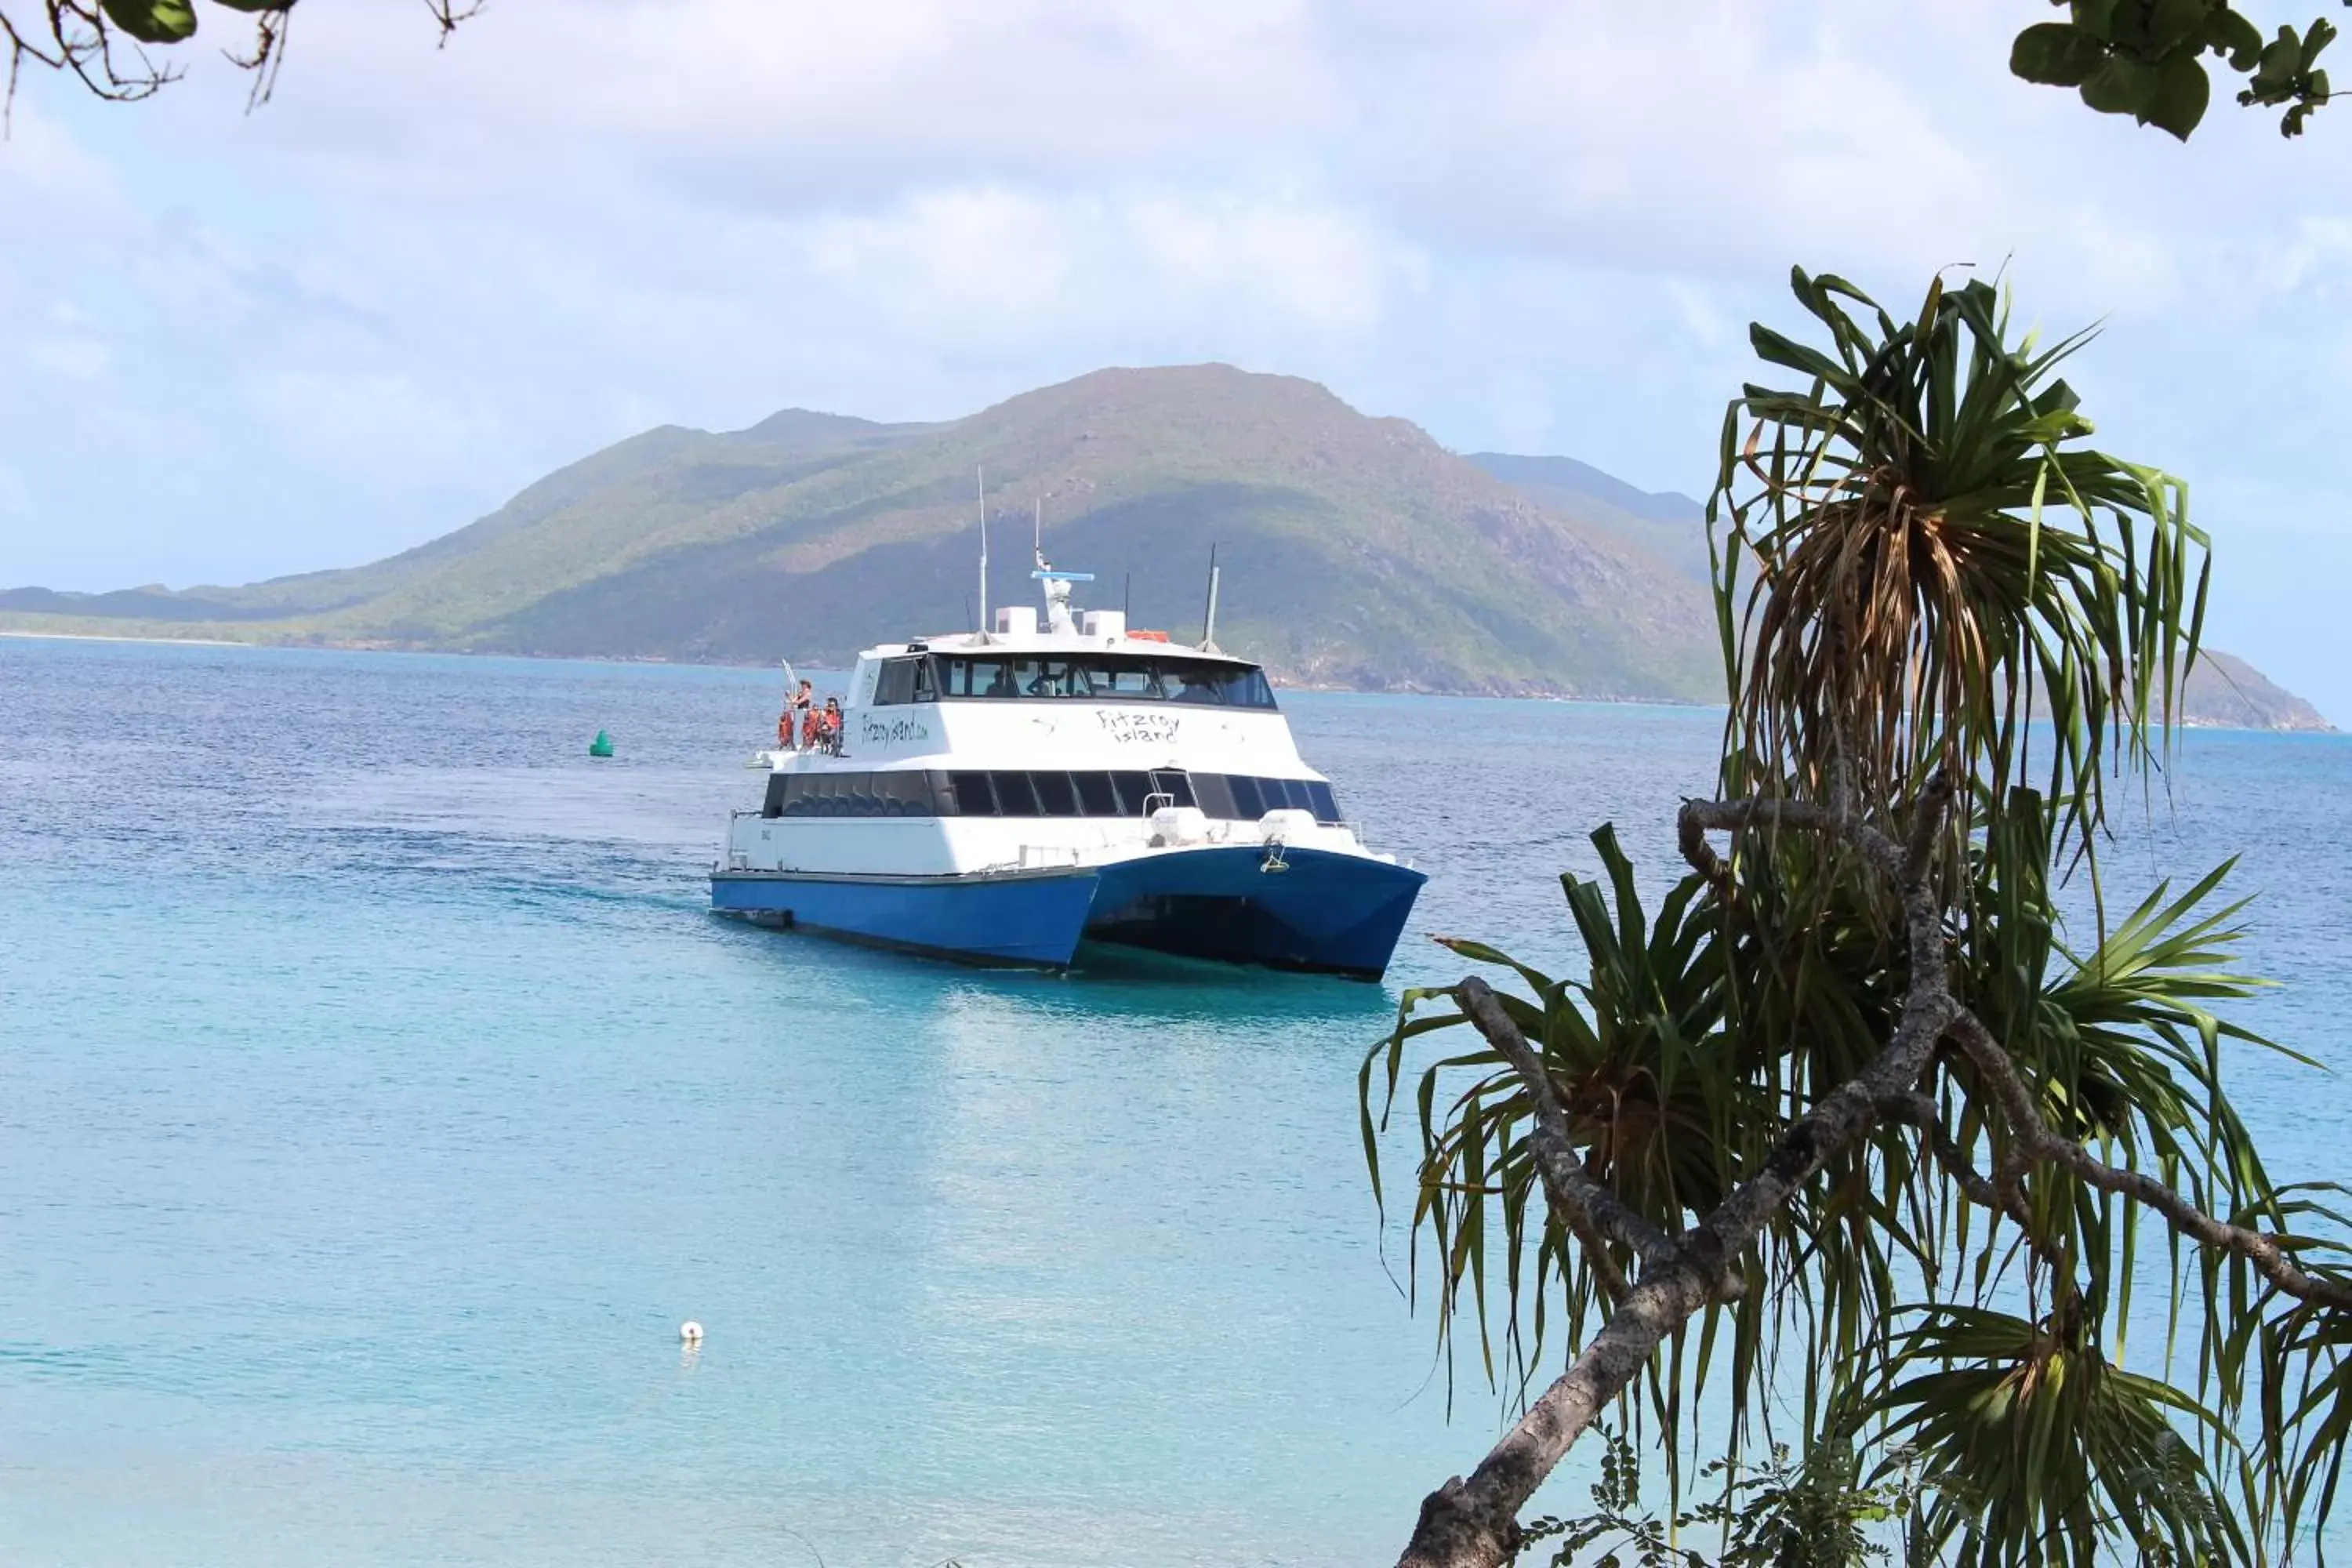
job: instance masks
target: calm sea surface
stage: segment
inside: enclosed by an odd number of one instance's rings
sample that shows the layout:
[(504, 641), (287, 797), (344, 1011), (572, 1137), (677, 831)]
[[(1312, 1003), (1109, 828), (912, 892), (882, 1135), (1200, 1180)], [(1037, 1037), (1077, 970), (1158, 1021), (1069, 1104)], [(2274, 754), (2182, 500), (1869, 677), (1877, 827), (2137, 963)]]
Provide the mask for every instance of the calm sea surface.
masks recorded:
[[(1670, 873), (1672, 802), (1706, 784), (1718, 720), (1704, 711), (1291, 694), (1293, 725), (1370, 838), (1433, 873), (1389, 987), (1115, 959), (1065, 978), (976, 973), (713, 920), (702, 876), (726, 809), (756, 798), (740, 760), (772, 727), (779, 683), (764, 672), (0, 639), (0, 1562), (32, 1564), (557, 1563), (1341, 1563), (1394, 1552), (1422, 1492), (1484, 1451), (1499, 1406), (1466, 1383), (1449, 1423), (1429, 1328), (1401, 1296), (1402, 1248), (1375, 1222), (1356, 1132), (1353, 1074), (1404, 984), (1459, 973), (1425, 932), (1473, 932), (1555, 961), (1569, 946), (1555, 873), (1595, 864), (1584, 833), (1612, 817), (1654, 880)], [(2134, 886), (2242, 850), (2242, 888), (2260, 894), (2248, 958), (2284, 982), (2252, 1020), (2340, 1070), (2352, 1067), (2352, 742), (2200, 733), (2113, 873)], [(2250, 1058), (2238, 1092), (2283, 1173), (2352, 1176), (2352, 1083)], [(691, 1316), (709, 1332), (698, 1356), (681, 1355), (676, 1325)], [(583, 755), (599, 727), (618, 742), (613, 763)]]

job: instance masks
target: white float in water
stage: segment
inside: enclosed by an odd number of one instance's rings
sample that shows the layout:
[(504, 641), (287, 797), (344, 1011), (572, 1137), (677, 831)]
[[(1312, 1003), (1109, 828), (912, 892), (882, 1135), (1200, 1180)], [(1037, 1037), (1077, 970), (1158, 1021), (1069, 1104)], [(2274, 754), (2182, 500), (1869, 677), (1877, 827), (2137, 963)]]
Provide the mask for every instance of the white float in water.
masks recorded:
[(691, 1344), (700, 1343), (704, 1336), (702, 1327), (698, 1321), (688, 1321), (682, 1324), (679, 1331), (682, 1342)]

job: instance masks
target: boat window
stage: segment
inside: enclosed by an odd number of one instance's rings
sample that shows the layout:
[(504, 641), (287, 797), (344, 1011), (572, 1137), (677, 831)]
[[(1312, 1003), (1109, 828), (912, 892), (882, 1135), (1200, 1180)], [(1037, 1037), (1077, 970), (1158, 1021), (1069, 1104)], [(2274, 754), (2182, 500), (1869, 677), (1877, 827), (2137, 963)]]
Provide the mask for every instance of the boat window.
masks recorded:
[(1061, 772), (1032, 772), (1029, 777), (1044, 815), (1051, 816), (1071, 816), (1080, 815), (1080, 809), (1069, 773)]
[(1206, 816), (1213, 819), (1232, 819), (1236, 816), (1230, 781), (1225, 774), (1195, 773), (1189, 775), (1197, 805)]
[(1109, 817), (1122, 815), (1111, 773), (1102, 772), (1079, 772), (1072, 774), (1071, 778), (1078, 795), (1081, 815), (1092, 817)]
[(950, 775), (954, 812), (959, 815), (979, 816), (997, 815), (998, 808), (988, 773), (983, 772), (954, 772)]
[(919, 703), (934, 702), (939, 699), (931, 659), (921, 658), (915, 661), (915, 673), (911, 700)]
[(875, 705), (900, 705), (913, 700), (915, 675), (922, 659), (909, 658), (887, 659), (881, 666), (872, 700)]
[(863, 773), (771, 774), (761, 812), (765, 817), (990, 816), (1110, 818), (1137, 816), (1160, 805), (1194, 805), (1214, 820), (1254, 821), (1275, 809), (1307, 810), (1318, 823), (1343, 823), (1332, 788), (1327, 782), (1163, 770), (1155, 772), (1033, 771), (1015, 772), (885, 770)]
[(1144, 772), (1123, 772), (1111, 773), (1110, 779), (1118, 798), (1120, 814), (1132, 816), (1141, 815), (1145, 809), (1146, 801), (1152, 789), (1150, 775)]
[[(1276, 704), (1261, 668), (1205, 659), (1104, 653), (1065, 657), (1008, 657), (933, 656), (939, 697), (948, 700), (1007, 699), (1151, 702), (1172, 701), (1191, 704), (1272, 710)], [(933, 700), (920, 695), (919, 674), (906, 697), (877, 697), (877, 701)]]
[(907, 770), (892, 770), (876, 773), (876, 795), (883, 803), (884, 815), (898, 816), (933, 815), (929, 775), (924, 772)]
[(1155, 666), (1139, 661), (1123, 661), (1119, 664), (1094, 671), (1095, 694), (1099, 697), (1134, 700), (1161, 700), (1165, 695), (1160, 669)]
[(948, 699), (974, 699), (1017, 696), (1007, 660), (997, 658), (948, 658), (940, 656), (935, 659), (940, 673), (940, 689)]
[(1034, 816), (1042, 815), (1028, 773), (1018, 772), (1000, 772), (992, 774), (1000, 814), (1008, 816)]
[(1178, 702), (1223, 706), (1270, 709), (1276, 705), (1262, 671), (1255, 667), (1236, 668), (1228, 666), (1181, 665), (1168, 668), (1167, 700)]

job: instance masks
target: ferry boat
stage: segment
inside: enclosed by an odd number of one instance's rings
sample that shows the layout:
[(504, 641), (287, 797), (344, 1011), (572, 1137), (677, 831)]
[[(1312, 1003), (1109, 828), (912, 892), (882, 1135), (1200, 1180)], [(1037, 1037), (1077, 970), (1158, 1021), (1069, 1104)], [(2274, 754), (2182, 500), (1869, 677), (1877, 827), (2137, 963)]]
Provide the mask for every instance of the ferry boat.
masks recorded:
[(834, 747), (769, 750), (753, 758), (767, 773), (761, 805), (734, 813), (710, 880), (713, 910), (758, 922), (973, 962), (1060, 970), (1074, 963), (1082, 942), (1118, 943), (1194, 957), (1376, 980), (1384, 971), (1425, 877), (1360, 843), (1327, 779), (1304, 763), (1261, 668), (1214, 647), (1213, 608), (1198, 647), (1127, 627), (1123, 612), (1070, 610), (1071, 587), (1088, 574), (1054, 571), (1037, 552), (1045, 605), (1000, 607), (992, 629), (874, 646), (856, 658)]

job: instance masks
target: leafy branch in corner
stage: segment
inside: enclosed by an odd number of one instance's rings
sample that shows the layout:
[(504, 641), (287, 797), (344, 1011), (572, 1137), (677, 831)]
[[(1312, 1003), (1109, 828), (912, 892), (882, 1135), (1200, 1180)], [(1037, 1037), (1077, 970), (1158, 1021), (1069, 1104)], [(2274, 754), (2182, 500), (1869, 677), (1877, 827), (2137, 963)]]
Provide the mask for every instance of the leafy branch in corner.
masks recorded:
[[(188, 43), (198, 31), (201, 12), (194, 0), (0, 0), (0, 37), (8, 49), (7, 87), (0, 121), (12, 114), (22, 72), (27, 65), (72, 75), (92, 96), (112, 103), (147, 100), (185, 74), (184, 65), (148, 53)], [(289, 23), (297, 0), (205, 0), (206, 4), (240, 15), (239, 26), (251, 27), (243, 47), (224, 49), (224, 57), (251, 78), (247, 110), (269, 100), (286, 52)], [(422, 0), (444, 43), (459, 26), (479, 14), (488, 0)]]
[(2236, 97), (2240, 106), (2282, 108), (2281, 134), (2299, 136), (2312, 112), (2330, 100), (2330, 84), (2318, 58), (2338, 35), (2336, 26), (2321, 16), (2301, 29), (2283, 24), (2270, 38), (2229, 0), (2051, 0), (2069, 12), (2069, 20), (2028, 26), (2014, 40), (2010, 59), (2012, 73), (2027, 81), (2077, 89), (2085, 105), (2103, 113), (2126, 114), (2186, 141), (2206, 114), (2211, 94), (2210, 69), (2224, 69), (2246, 82)]

